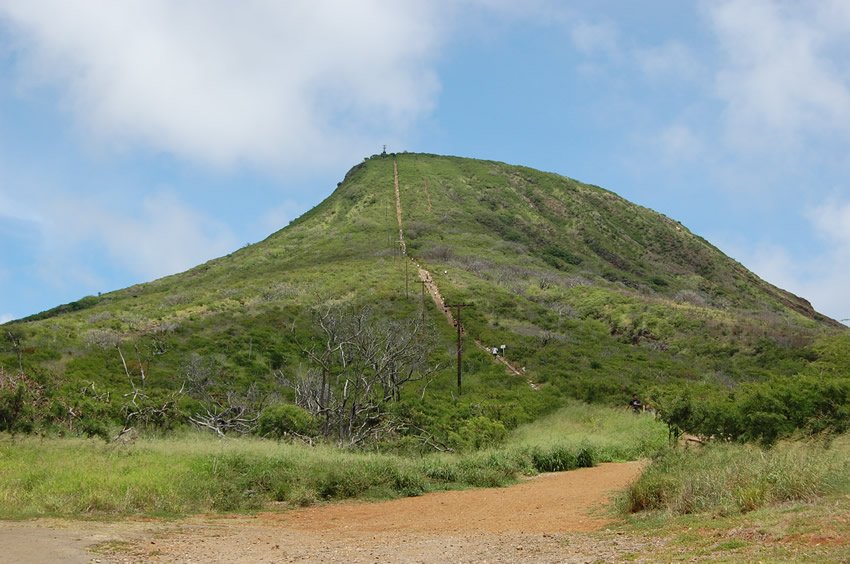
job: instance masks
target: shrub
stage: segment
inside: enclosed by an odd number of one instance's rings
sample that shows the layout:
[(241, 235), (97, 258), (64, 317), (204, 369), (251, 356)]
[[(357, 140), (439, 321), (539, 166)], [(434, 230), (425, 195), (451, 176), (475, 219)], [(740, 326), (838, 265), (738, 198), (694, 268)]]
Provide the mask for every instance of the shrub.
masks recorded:
[(532, 450), (531, 455), (533, 464), (536, 470), (542, 472), (553, 472), (570, 470), (585, 467), (592, 467), (594, 464), (594, 458), (592, 452), (587, 448), (581, 448), (575, 450), (563, 445), (558, 445), (548, 449), (544, 449), (539, 447)]
[(507, 435), (507, 431), (504, 424), (484, 416), (476, 416), (466, 420), (457, 431), (457, 433), (452, 433), (452, 437), (453, 441), (457, 446), (475, 449), (479, 449), (494, 445), (502, 441)]
[(261, 436), (278, 439), (293, 436), (313, 436), (317, 431), (317, 423), (312, 414), (293, 404), (279, 404), (265, 409), (259, 418), (257, 432)]
[(32, 411), (25, 398), (26, 391), (23, 385), (19, 385), (13, 389), (0, 389), (0, 431), (17, 432), (30, 432), (33, 426), (32, 417)]

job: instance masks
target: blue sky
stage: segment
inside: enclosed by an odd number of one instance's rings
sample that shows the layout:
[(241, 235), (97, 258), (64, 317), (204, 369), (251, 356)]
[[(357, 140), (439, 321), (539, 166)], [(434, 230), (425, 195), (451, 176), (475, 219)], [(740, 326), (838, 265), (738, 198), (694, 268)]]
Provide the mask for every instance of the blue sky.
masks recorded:
[(132, 0), (0, 0), (0, 322), (20, 317), (63, 303), (173, 273), (262, 239), (328, 196), (349, 167), (382, 148), (461, 155), (523, 164), (597, 184), (680, 221), (767, 280), (810, 300), (817, 309), (839, 320), (850, 316), (850, 4), (843, 0), (577, 1), (440, 0), (395, 2), (388, 0), (199, 1)]

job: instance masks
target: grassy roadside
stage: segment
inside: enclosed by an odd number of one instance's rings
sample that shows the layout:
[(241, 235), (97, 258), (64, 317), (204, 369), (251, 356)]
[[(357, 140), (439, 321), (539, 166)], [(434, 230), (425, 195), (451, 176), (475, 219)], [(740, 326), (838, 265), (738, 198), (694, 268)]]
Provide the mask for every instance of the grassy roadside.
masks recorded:
[(673, 515), (657, 512), (641, 514), (629, 517), (625, 523), (617, 527), (617, 533), (645, 540), (645, 544), (652, 547), (652, 554), (624, 555), (624, 559), (648, 558), (660, 562), (685, 561), (756, 562), (846, 562), (850, 553), (850, 498), (846, 495), (830, 495), (810, 502), (794, 501), (769, 506), (747, 513), (723, 516), (712, 514)]
[(737, 444), (715, 444), (705, 448), (662, 452), (646, 471), (620, 498), (620, 508), (627, 516), (618, 529), (623, 533), (649, 539), (664, 539), (651, 556), (653, 560), (666, 561), (693, 559), (723, 561), (804, 561), (835, 562), (845, 561), (850, 553), (850, 435), (843, 435), (827, 446), (819, 443), (787, 441), (769, 449)]
[(552, 470), (566, 470), (603, 461), (639, 458), (667, 434), (663, 426), (650, 418), (639, 418), (608, 408), (575, 404), (535, 423), (518, 429), (502, 447), (469, 453), (410, 456), (345, 451), (329, 447), (311, 447), (250, 438), (220, 441), (207, 434), (189, 433), (169, 438), (143, 438), (131, 445), (106, 444), (96, 440), (0, 436), (0, 518), (21, 518), (46, 515), (62, 516), (97, 515), (177, 515), (200, 512), (256, 510), (275, 502), (297, 505), (352, 498), (377, 499), (416, 495), (442, 489), (507, 485), (523, 475)]

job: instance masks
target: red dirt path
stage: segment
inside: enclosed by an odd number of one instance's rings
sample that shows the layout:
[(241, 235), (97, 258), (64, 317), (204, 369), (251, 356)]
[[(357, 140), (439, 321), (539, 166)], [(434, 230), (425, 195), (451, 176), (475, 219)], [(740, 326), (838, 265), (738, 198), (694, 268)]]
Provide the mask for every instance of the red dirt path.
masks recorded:
[(197, 517), (176, 522), (146, 521), (97, 522), (46, 520), (0, 524), (0, 541), (7, 555), (20, 562), (136, 562), (484, 562), (574, 562), (620, 560), (628, 555), (648, 553), (647, 541), (621, 536), (608, 531), (595, 532), (610, 521), (603, 510), (612, 493), (635, 479), (642, 469), (642, 463), (623, 463), (539, 476), (512, 487), (444, 492), (378, 503), (353, 502), (247, 516)]

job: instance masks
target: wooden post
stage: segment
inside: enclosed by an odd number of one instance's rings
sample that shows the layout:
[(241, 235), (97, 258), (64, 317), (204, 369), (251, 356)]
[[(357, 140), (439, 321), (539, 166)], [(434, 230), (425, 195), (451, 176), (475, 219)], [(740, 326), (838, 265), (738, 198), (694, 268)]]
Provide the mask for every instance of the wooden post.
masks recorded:
[(446, 304), (446, 307), (451, 308), (457, 308), (457, 312), (455, 317), (455, 321), (457, 329), (457, 381), (458, 393), (460, 396), (462, 389), (462, 352), (463, 348), (462, 335), (462, 331), (461, 312), (463, 307), (470, 307), (474, 304)]

